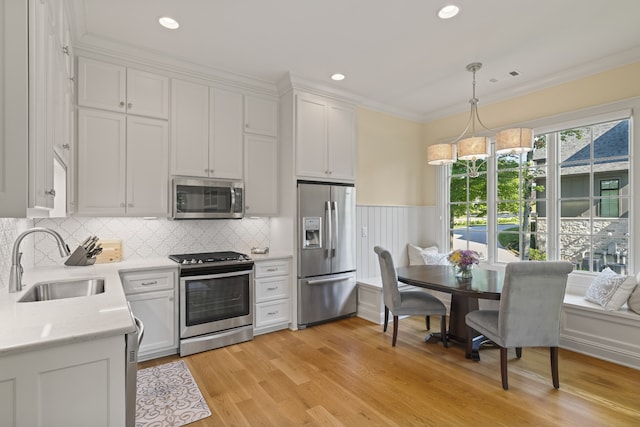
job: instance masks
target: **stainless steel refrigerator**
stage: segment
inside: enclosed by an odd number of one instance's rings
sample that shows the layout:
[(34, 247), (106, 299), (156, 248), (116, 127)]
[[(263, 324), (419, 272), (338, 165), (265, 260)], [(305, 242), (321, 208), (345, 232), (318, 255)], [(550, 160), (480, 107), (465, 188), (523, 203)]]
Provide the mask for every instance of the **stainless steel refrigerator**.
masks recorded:
[(351, 185), (316, 183), (299, 181), (298, 189), (298, 328), (304, 328), (309, 325), (355, 314), (357, 308), (356, 297), (356, 260), (355, 187)]

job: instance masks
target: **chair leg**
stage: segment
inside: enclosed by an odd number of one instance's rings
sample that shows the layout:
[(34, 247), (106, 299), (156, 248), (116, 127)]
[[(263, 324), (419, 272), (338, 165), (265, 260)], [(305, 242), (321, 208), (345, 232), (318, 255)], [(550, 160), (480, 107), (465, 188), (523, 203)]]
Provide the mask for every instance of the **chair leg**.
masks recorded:
[(441, 334), (443, 345), (446, 349), (448, 346), (447, 336), (446, 319), (446, 315), (442, 315), (440, 320), (441, 326)]
[(515, 348), (517, 358), (521, 358), (522, 356), (522, 347), (516, 347), (516, 350)]
[(500, 347), (500, 361), (501, 369), (502, 385), (504, 390), (508, 390), (508, 386), (507, 363), (507, 348), (503, 347)]
[(393, 333), (392, 346), (396, 346), (397, 337), (398, 329), (398, 317), (399, 316), (395, 315), (393, 317)]
[(430, 330), (430, 316), (426, 315), (428, 316), (425, 316), (426, 329), (429, 330)]
[(471, 356), (473, 349), (473, 344), (474, 332), (475, 332), (470, 326), (466, 326), (467, 334), (467, 339), (465, 357), (467, 358), (471, 358)]
[(550, 347), (550, 355), (552, 375), (552, 379), (554, 388), (558, 389), (559, 387), (558, 364), (558, 347)]
[(384, 321), (383, 332), (386, 332), (387, 330), (389, 315), (389, 310), (387, 306), (385, 304), (385, 310)]

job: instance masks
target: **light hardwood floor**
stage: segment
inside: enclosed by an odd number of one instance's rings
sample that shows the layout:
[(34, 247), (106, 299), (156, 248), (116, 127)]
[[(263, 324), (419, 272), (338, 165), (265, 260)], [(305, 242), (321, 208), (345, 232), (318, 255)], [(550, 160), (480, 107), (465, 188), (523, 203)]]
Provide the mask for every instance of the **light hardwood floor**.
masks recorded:
[[(596, 359), (561, 349), (559, 355), (560, 390), (552, 387), (548, 349), (524, 348), (521, 359), (516, 359), (514, 350), (509, 352), (509, 391), (504, 391), (501, 386), (498, 349), (482, 349), (480, 363), (465, 359), (463, 345), (451, 344), (446, 350), (441, 344), (427, 344), (423, 340), (426, 333), (423, 318), (413, 317), (400, 320), (397, 347), (391, 347), (391, 326), (385, 335), (381, 327), (359, 318), (349, 318), (297, 331), (286, 330), (259, 336), (252, 341), (184, 357), (212, 412), (212, 416), (188, 426), (192, 427), (227, 426), (488, 426), (640, 426), (640, 371)], [(143, 368), (177, 359), (172, 356), (139, 364)], [(432, 331), (439, 331), (438, 320), (432, 319)]]

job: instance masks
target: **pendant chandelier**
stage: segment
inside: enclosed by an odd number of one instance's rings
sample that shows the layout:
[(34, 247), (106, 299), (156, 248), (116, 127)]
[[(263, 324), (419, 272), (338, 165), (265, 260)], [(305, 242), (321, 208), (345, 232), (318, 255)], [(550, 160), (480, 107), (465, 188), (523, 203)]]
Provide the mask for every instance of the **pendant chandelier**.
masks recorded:
[[(469, 101), (471, 108), (469, 119), (462, 133), (452, 143), (441, 143), (430, 145), (427, 151), (428, 163), (432, 165), (446, 165), (461, 160), (466, 161), (468, 176), (477, 178), (479, 169), (490, 154), (490, 138), (482, 136), (476, 136), (476, 122), (487, 131), (492, 132), (480, 119), (477, 106), (479, 101), (476, 97), (475, 90), (476, 83), (475, 74), (482, 67), (482, 63), (476, 62), (467, 65), (466, 69), (473, 73), (472, 90), (472, 97)], [(495, 154), (517, 154), (532, 150), (533, 142), (533, 130), (528, 128), (513, 128), (499, 131), (495, 137)], [(470, 132), (470, 136), (464, 137)]]

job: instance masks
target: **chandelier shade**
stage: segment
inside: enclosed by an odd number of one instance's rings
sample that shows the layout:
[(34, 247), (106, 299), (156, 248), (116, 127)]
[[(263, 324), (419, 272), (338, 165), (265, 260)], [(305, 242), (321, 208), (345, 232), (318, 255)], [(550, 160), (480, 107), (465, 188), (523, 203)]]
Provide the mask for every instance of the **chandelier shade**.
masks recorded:
[(528, 128), (515, 128), (511, 129), (508, 129), (498, 132), (496, 136), (496, 154), (517, 154), (533, 150), (532, 149), (533, 143), (533, 130)]
[(432, 165), (444, 165), (454, 163), (456, 160), (455, 152), (453, 144), (445, 143), (435, 144), (428, 146), (427, 151), (428, 163)]
[(458, 157), (459, 160), (478, 160), (486, 158), (489, 156), (489, 140), (485, 137), (471, 137), (459, 141), (457, 145)]
[[(495, 132), (485, 126), (479, 117), (478, 108), (478, 99), (475, 92), (476, 81), (475, 76), (477, 71), (481, 69), (483, 63), (475, 62), (467, 65), (466, 70), (473, 73), (472, 88), (472, 97), (469, 101), (471, 108), (469, 119), (461, 135), (450, 143), (440, 143), (429, 146), (427, 152), (427, 160), (430, 165), (446, 165), (461, 160), (466, 161), (468, 174), (473, 177), (478, 176), (479, 169), (484, 160), (490, 156), (490, 138), (476, 136), (476, 122), (488, 132)], [(533, 130), (528, 128), (515, 128), (503, 130), (497, 133), (495, 139), (495, 154), (518, 154), (532, 150), (533, 142)], [(476, 164), (477, 160), (481, 161), (480, 165)], [(471, 135), (466, 135), (469, 130)], [(457, 148), (457, 159), (456, 156), (456, 146)]]

